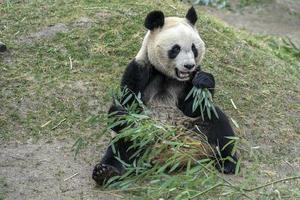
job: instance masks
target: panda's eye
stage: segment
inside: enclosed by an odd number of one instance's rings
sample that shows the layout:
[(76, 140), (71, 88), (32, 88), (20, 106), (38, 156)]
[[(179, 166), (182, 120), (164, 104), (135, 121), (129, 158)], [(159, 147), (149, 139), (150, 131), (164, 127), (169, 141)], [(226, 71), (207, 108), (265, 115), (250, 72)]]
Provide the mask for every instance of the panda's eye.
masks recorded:
[(176, 57), (179, 53), (181, 49), (179, 45), (177, 44), (176, 44), (168, 51), (168, 55), (170, 59), (172, 59), (176, 58)]
[(196, 57), (198, 56), (198, 51), (194, 44), (193, 43), (191, 48), (193, 52), (195, 58)]

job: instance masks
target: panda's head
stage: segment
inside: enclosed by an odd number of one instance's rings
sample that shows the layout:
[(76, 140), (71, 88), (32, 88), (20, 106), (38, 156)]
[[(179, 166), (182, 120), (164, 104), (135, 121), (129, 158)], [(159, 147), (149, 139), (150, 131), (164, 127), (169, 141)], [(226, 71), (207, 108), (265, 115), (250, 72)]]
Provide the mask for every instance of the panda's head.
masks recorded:
[(149, 30), (144, 39), (142, 47), (136, 58), (139, 59), (144, 59), (151, 63), (158, 71), (169, 77), (174, 78), (180, 81), (188, 81), (202, 59), (205, 51), (205, 46), (198, 32), (194, 26), (197, 20), (197, 15), (193, 7), (188, 10), (185, 18), (173, 17), (166, 17), (165, 19), (163, 12), (159, 11), (153, 11), (148, 14), (145, 20), (145, 27)]

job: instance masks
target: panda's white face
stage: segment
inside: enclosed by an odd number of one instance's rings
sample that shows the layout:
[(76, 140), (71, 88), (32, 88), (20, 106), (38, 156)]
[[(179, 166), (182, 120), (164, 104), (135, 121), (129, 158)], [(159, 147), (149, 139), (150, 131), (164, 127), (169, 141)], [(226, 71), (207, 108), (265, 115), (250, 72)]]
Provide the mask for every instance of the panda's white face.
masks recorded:
[(190, 79), (192, 72), (196, 69), (197, 65), (201, 62), (205, 50), (205, 46), (196, 29), (184, 18), (170, 17), (165, 18), (165, 23), (163, 27), (153, 31), (149, 31), (149, 33), (145, 36), (148, 37), (146, 41), (144, 40), (146, 46), (147, 52), (147, 56), (151, 64), (155, 66), (155, 68), (164, 74), (169, 77), (174, 78), (180, 81), (186, 81)]

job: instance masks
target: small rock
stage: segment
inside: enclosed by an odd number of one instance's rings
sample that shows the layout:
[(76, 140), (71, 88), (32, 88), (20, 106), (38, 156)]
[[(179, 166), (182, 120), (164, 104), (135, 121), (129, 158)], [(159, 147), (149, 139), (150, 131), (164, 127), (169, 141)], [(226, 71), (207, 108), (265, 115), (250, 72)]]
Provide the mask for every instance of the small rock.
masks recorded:
[(94, 21), (93, 20), (87, 17), (80, 17), (80, 18), (76, 20), (74, 24), (76, 25), (74, 26), (83, 27), (89, 28), (93, 25)]
[(0, 52), (5, 52), (7, 49), (6, 45), (4, 43), (0, 42)]
[(112, 14), (108, 12), (104, 11), (100, 12), (99, 12), (95, 14), (95, 17), (101, 20), (102, 21), (103, 20), (104, 21), (112, 17)]

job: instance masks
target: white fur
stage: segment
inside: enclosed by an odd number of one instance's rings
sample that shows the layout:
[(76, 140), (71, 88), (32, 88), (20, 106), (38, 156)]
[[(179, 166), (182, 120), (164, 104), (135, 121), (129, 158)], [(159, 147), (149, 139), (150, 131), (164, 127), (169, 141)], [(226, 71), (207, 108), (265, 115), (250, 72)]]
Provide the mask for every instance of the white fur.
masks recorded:
[[(165, 19), (165, 23), (163, 27), (156, 29), (152, 31), (148, 31), (144, 38), (142, 46), (136, 57), (136, 62), (150, 62), (158, 70), (164, 74), (170, 77), (180, 80), (177, 76), (175, 72), (175, 68), (186, 73), (187, 69), (183, 66), (187, 64), (192, 65), (190, 64), (198, 65), (201, 61), (203, 57), (205, 50), (205, 46), (198, 32), (195, 27), (190, 24), (185, 18), (167, 17)], [(170, 59), (168, 56), (168, 51), (177, 43), (181, 48), (180, 52), (175, 59)], [(198, 55), (195, 59), (191, 47), (193, 43), (198, 51)]]

